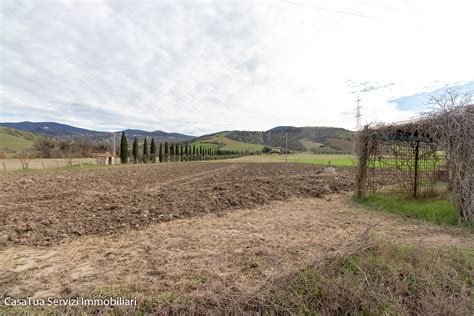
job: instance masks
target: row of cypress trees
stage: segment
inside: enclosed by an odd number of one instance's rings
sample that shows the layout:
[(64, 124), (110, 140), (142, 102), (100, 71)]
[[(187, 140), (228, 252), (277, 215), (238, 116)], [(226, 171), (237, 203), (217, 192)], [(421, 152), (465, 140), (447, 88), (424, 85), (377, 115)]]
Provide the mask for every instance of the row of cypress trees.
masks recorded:
[(138, 139), (134, 138), (131, 154), (129, 153), (128, 142), (124, 132), (122, 132), (120, 147), (120, 155), (121, 163), (126, 163), (131, 162), (136, 163), (140, 162), (145, 163), (168, 162), (191, 161), (235, 157), (244, 155), (246, 152), (207, 148), (202, 146), (183, 144), (168, 144), (168, 142), (162, 143), (159, 144), (159, 149), (157, 150), (153, 137), (151, 140), (150, 145), (148, 145), (147, 139), (144, 140), (142, 154), (139, 154), (139, 146)]

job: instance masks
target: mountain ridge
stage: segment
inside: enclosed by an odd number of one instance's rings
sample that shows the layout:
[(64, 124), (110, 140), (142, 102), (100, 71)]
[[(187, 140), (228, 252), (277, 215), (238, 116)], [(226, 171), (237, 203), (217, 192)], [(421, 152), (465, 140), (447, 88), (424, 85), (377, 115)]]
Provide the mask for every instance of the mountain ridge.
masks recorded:
[[(347, 152), (351, 150), (354, 132), (343, 128), (335, 127), (314, 127), (277, 126), (266, 131), (227, 130), (204, 135), (197, 137), (173, 132), (169, 133), (161, 130), (147, 131), (136, 129), (123, 129), (129, 141), (136, 137), (140, 140), (153, 137), (156, 142), (167, 142), (171, 143), (190, 142), (197, 144), (208, 144), (213, 146), (239, 148), (253, 151), (260, 150), (264, 147), (285, 148), (287, 138), (288, 142), (288, 149), (294, 151), (331, 152)], [(50, 137), (60, 140), (73, 140), (85, 137), (95, 142), (111, 142), (111, 133), (99, 131), (90, 130), (56, 122), (33, 122), (25, 121), (15, 123), (5, 122), (0, 124), (2, 126)], [(123, 131), (117, 131), (118, 135)]]
[[(96, 131), (77, 127), (71, 125), (54, 122), (36, 122), (24, 121), (22, 122), (0, 122), (0, 126), (12, 128), (23, 131), (41, 134), (61, 140), (72, 140), (84, 137), (88, 138), (94, 141), (107, 141), (111, 136), (111, 132)], [(125, 129), (124, 131), (128, 138), (133, 137), (141, 138), (148, 137), (154, 137), (158, 141), (166, 141), (179, 142), (194, 139), (196, 136), (187, 135), (174, 132), (168, 133), (160, 130), (152, 131), (152, 132), (136, 129)], [(114, 133), (121, 133), (121, 130)]]

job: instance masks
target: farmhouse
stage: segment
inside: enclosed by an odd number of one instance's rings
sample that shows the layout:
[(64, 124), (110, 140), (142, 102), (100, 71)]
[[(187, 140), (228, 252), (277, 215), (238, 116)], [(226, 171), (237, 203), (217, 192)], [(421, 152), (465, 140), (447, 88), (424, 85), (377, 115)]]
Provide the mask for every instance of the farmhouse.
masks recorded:
[(115, 155), (113, 155), (108, 152), (104, 153), (97, 154), (97, 164), (100, 165), (114, 165), (115, 163)]

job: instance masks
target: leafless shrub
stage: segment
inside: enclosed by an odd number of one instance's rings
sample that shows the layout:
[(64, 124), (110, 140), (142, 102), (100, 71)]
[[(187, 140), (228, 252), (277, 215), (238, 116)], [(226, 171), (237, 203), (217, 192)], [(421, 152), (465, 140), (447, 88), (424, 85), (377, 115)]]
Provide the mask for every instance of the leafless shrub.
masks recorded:
[(445, 94), (433, 95), (430, 100), (434, 110), (423, 114), (423, 119), (427, 121), (432, 122), (428, 128), (430, 132), (441, 144), (443, 148), (446, 148), (447, 154), (446, 158), (453, 203), (457, 206), (460, 220), (474, 222), (474, 107), (471, 93), (462, 93), (456, 89), (447, 89)]
[(93, 145), (90, 139), (84, 137), (77, 140), (72, 143), (73, 151), (74, 152), (80, 154), (81, 157), (90, 157), (93, 149)]
[(22, 169), (27, 169), (29, 168), (29, 164), (32, 158), (33, 159), (35, 157), (36, 153), (36, 151), (32, 149), (28, 150), (25, 150), (18, 154), (18, 159), (19, 157), (22, 167)]

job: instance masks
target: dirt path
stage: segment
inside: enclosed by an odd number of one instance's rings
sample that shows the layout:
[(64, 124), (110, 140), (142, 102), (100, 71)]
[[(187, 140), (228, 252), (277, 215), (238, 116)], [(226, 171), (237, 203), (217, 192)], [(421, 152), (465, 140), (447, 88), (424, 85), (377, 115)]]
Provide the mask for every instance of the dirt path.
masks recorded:
[(365, 211), (351, 204), (346, 195), (331, 195), (324, 198), (294, 198), (288, 201), (279, 201), (254, 209), (244, 209), (153, 224), (142, 230), (128, 230), (113, 236), (95, 236), (81, 238), (43, 249), (31, 246), (12, 246), (0, 252), (0, 298), (7, 296), (18, 297), (32, 296), (41, 297), (56, 295), (63, 297), (87, 293), (100, 289), (101, 293), (130, 294), (140, 299), (144, 297), (174, 295), (193, 300), (210, 300), (224, 294), (242, 295), (252, 293), (268, 282), (299, 269), (323, 257), (335, 254), (339, 249), (356, 238), (371, 224), (374, 233), (392, 240), (415, 243), (474, 247), (472, 235), (462, 229), (446, 228), (414, 222), (394, 216)]

